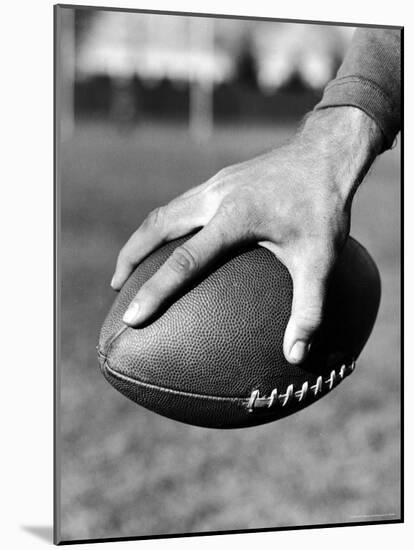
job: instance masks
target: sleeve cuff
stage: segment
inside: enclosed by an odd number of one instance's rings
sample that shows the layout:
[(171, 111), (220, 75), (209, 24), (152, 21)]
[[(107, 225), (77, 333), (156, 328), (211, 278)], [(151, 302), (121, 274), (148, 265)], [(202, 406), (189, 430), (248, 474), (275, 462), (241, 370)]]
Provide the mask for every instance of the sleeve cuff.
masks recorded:
[(391, 148), (399, 130), (400, 122), (400, 114), (399, 109), (395, 107), (390, 99), (376, 83), (365, 78), (356, 75), (338, 78), (334, 80), (325, 88), (323, 96), (320, 102), (315, 106), (314, 110), (318, 110), (330, 107), (341, 106), (353, 106), (362, 110), (376, 122), (384, 135), (384, 145), (383, 150)]

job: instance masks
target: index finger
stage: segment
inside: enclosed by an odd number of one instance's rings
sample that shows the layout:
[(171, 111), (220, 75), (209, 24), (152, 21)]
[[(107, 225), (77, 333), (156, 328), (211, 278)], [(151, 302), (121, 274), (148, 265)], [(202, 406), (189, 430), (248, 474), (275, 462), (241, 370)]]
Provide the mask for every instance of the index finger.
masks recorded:
[(121, 250), (118, 256), (116, 267), (111, 283), (113, 290), (119, 290), (123, 285), (133, 270), (147, 255), (160, 246), (167, 240), (179, 237), (188, 233), (194, 229), (197, 225), (199, 215), (198, 211), (202, 206), (195, 206), (190, 198), (181, 197), (165, 206), (157, 208), (150, 213), (142, 224), (133, 234)]
[(215, 218), (198, 233), (182, 245), (176, 248), (172, 254), (156, 273), (142, 286), (135, 298), (131, 303), (123, 318), (124, 322), (130, 326), (136, 326), (148, 320), (161, 306), (167, 299), (171, 297), (196, 277), (214, 260), (234, 243), (237, 235), (224, 227), (218, 218)]

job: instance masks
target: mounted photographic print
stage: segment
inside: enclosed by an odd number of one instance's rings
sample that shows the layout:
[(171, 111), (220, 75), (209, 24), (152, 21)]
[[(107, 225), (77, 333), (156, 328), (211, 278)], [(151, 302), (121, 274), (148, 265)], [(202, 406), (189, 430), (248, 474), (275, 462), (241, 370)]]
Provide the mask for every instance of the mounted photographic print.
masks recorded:
[(55, 212), (56, 227), (55, 543), (62, 543), (380, 523), (402, 522), (401, 366), (401, 135), (401, 28), (212, 15), (156, 12), (63, 5), (55, 7)]

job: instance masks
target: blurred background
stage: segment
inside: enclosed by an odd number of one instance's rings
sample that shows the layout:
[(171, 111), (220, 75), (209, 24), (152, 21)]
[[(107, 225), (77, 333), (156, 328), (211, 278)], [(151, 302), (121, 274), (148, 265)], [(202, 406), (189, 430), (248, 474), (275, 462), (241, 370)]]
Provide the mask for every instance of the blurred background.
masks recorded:
[(61, 83), (63, 87), (64, 132), (70, 135), (77, 121), (88, 119), (109, 121), (123, 129), (134, 128), (146, 121), (187, 121), (193, 135), (198, 139), (209, 138), (215, 122), (250, 121), (272, 122), (292, 119), (312, 108), (325, 84), (334, 76), (354, 30), (350, 27), (310, 25), (258, 21), (86, 10), (64, 9), (62, 15), (63, 27), (59, 37), (64, 64)]
[(61, 362), (60, 438), (61, 474), (61, 533), (64, 540), (178, 533), (398, 519), (400, 515), (400, 181), (399, 145), (379, 157), (357, 194), (353, 207), (352, 234), (370, 250), (381, 271), (383, 294), (378, 320), (354, 375), (337, 390), (305, 411), (268, 426), (224, 432), (181, 425), (138, 407), (111, 388), (100, 374), (95, 349), (101, 324), (115, 296), (109, 286), (118, 250), (151, 210), (206, 179), (225, 166), (245, 160), (278, 145), (291, 136), (303, 116), (320, 98), (324, 85), (335, 75), (354, 31), (351, 27), (118, 12), (104, 10), (57, 8), (58, 181), (61, 195)]

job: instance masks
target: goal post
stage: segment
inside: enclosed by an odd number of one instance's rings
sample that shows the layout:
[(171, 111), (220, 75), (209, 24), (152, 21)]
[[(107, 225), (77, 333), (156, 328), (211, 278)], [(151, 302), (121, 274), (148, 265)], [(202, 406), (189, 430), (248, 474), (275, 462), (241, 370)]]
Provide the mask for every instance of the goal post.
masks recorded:
[(190, 22), (190, 39), (191, 57), (189, 85), (189, 129), (191, 137), (198, 142), (204, 142), (208, 140), (212, 134), (213, 130), (213, 95), (214, 85), (211, 67), (207, 60), (213, 58), (214, 54), (214, 18), (205, 18), (191, 17)]

